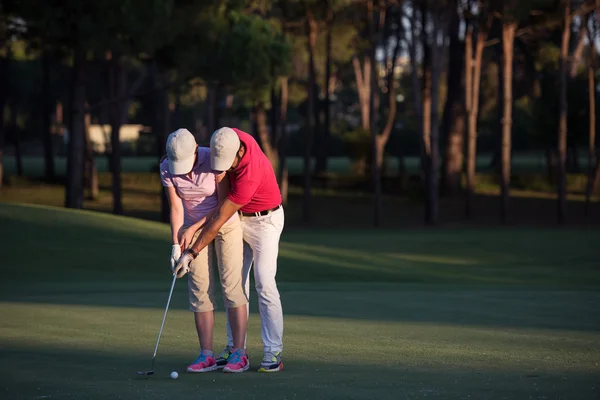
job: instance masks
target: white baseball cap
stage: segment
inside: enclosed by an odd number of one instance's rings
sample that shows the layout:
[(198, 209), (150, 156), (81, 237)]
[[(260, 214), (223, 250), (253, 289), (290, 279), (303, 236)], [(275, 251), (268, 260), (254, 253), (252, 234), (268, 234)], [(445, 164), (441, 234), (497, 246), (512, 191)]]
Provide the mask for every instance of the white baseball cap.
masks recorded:
[(231, 168), (240, 147), (240, 141), (239, 137), (235, 131), (228, 127), (223, 127), (214, 132), (210, 141), (210, 152), (211, 168), (216, 171), (226, 171)]
[(193, 135), (186, 129), (178, 129), (169, 135), (166, 146), (169, 169), (170, 173), (174, 175), (183, 175), (189, 173), (192, 169), (196, 160), (195, 153), (197, 144)]

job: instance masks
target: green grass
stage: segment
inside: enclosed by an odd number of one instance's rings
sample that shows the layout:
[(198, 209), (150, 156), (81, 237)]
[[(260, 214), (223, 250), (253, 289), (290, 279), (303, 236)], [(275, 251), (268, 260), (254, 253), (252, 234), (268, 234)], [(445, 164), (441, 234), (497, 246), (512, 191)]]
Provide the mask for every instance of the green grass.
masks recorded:
[[(338, 177), (333, 187), (325, 187), (316, 182), (312, 192), (312, 219), (310, 226), (314, 228), (354, 228), (371, 227), (373, 222), (373, 201), (372, 190), (366, 184), (359, 186), (353, 177)], [(445, 227), (452, 226), (499, 225), (500, 218), (499, 186), (495, 178), (485, 174), (478, 174), (473, 214), (470, 222), (464, 219), (464, 196), (440, 197), (440, 224)], [(510, 209), (510, 223), (522, 226), (552, 225), (556, 220), (556, 192), (551, 188), (542, 186), (537, 178), (522, 175), (511, 190)], [(122, 173), (122, 199), (125, 215), (155, 221), (160, 220), (160, 192), (162, 188), (158, 174), (149, 172)], [(383, 217), (382, 226), (386, 228), (412, 227), (423, 225), (424, 201), (420, 186), (415, 183), (407, 184), (404, 190), (399, 190), (400, 181), (385, 180), (383, 185), (391, 191), (383, 197)], [(61, 207), (64, 203), (65, 190), (61, 182), (50, 183), (34, 178), (10, 176), (6, 185), (0, 187), (0, 202), (26, 203)], [(585, 214), (585, 196), (580, 193), (584, 181), (574, 174), (568, 177), (568, 223), (574, 226), (600, 226), (600, 192), (593, 196), (589, 214)], [(95, 200), (85, 200), (84, 209), (112, 213), (113, 202), (111, 173), (99, 172), (100, 192)], [(286, 207), (286, 227), (307, 226), (303, 221), (303, 188), (291, 185), (289, 189), (289, 201)], [(537, 183), (541, 191), (531, 191), (523, 181)], [(291, 182), (296, 185), (301, 182)]]
[[(0, 326), (0, 397), (4, 399), (157, 399), (161, 398), (388, 399), (456, 398), (461, 399), (596, 399), (600, 383), (598, 361), (600, 354), (600, 275), (597, 252), (599, 230), (489, 229), (379, 231), (337, 230), (286, 230), (282, 239), (278, 277), (285, 316), (285, 372), (266, 376), (250, 371), (235, 377), (216, 373), (201, 375), (181, 374), (177, 382), (167, 378), (171, 370), (181, 371), (196, 356), (197, 344), (191, 315), (186, 309), (187, 298), (184, 281), (178, 282), (157, 360), (155, 377), (137, 378), (135, 371), (149, 366), (170, 283), (168, 267), (168, 225), (84, 211), (72, 211), (50, 207), (0, 204), (1, 245)], [(259, 318), (253, 293), (248, 344), (252, 364), (256, 366), (261, 356)], [(221, 308), (216, 315), (216, 347), (223, 346), (224, 316)]]

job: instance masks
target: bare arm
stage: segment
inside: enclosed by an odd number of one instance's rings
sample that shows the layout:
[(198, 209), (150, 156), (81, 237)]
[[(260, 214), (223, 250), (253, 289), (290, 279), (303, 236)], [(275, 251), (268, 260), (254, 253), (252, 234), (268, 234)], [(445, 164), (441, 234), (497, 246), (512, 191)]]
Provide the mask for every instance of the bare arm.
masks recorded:
[(219, 230), (242, 206), (234, 203), (226, 197), (219, 205), (215, 212), (210, 217), (195, 243), (190, 248), (196, 253), (200, 252), (203, 249), (214, 239)]
[(170, 206), (170, 222), (172, 237), (173, 244), (179, 244), (179, 234), (181, 229), (183, 225), (184, 217), (184, 212), (183, 205), (182, 201), (177, 194), (175, 187), (166, 187), (167, 196)]
[(181, 245), (183, 250), (190, 246), (193, 235), (200, 229), (203, 227), (206, 222), (210, 220), (217, 211), (219, 206), (226, 198), (229, 191), (229, 180), (225, 172), (221, 174), (215, 176), (215, 179), (217, 187), (217, 191), (218, 199), (217, 206), (214, 210), (209, 213), (204, 217), (189, 227), (182, 239)]

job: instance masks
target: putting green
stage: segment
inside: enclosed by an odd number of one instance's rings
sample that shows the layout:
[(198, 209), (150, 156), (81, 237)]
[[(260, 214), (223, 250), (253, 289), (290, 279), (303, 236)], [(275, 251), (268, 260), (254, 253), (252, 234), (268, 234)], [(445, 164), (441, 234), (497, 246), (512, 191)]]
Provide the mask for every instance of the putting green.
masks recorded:
[[(285, 372), (266, 376), (253, 371), (233, 376), (217, 373), (194, 375), (182, 373), (186, 364), (196, 356), (197, 344), (191, 315), (186, 309), (185, 282), (178, 282), (160, 346), (155, 377), (137, 377), (135, 371), (149, 366), (170, 283), (168, 268), (168, 226), (145, 221), (45, 207), (0, 204), (1, 243), (0, 348), (0, 399), (192, 398), (359, 399), (387, 398), (394, 399), (449, 398), (491, 399), (556, 398), (583, 399), (597, 398), (600, 387), (600, 309), (599, 275), (597, 257), (598, 230), (518, 230), (366, 232), (288, 231), (282, 238), (279, 278), (285, 317)], [(248, 343), (251, 362), (256, 367), (261, 357), (259, 317), (253, 295)], [(216, 348), (224, 344), (224, 314), (217, 311)], [(178, 381), (168, 378), (172, 369), (181, 372)]]

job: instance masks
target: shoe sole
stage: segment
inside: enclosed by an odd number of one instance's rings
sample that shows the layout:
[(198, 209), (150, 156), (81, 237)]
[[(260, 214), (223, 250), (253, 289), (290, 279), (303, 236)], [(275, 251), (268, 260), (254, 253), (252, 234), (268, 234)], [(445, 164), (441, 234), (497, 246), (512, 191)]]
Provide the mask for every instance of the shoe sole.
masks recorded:
[(247, 371), (249, 368), (249, 363), (247, 363), (247, 364), (244, 368), (237, 370), (233, 370), (226, 367), (223, 368), (223, 372), (226, 373), (239, 373)]
[(187, 372), (190, 373), (199, 373), (210, 372), (214, 371), (218, 369), (218, 366), (216, 365), (208, 367), (198, 370), (194, 370), (190, 368), (187, 368)]
[(277, 368), (271, 369), (267, 369), (263, 367), (260, 367), (258, 371), (258, 372), (265, 373), (270, 373), (282, 371), (284, 368), (283, 362), (281, 362), (278, 366)]

